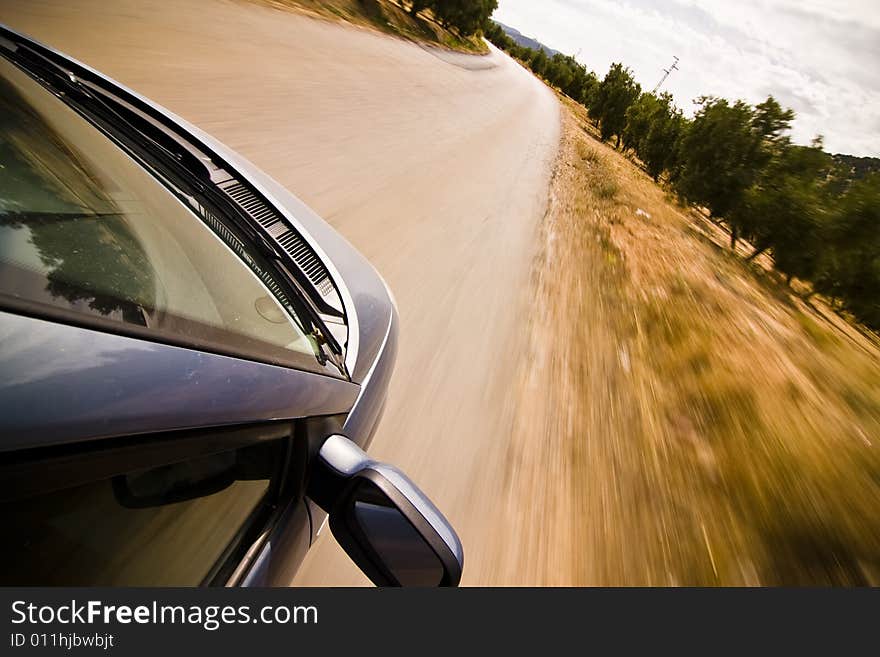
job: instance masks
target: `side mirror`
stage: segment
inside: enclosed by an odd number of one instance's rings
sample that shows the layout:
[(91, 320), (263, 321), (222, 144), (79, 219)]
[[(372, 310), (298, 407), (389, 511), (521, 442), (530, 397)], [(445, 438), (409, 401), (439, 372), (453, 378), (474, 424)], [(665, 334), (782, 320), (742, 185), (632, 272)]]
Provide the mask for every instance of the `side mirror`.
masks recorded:
[(326, 440), (319, 453), (319, 458), (330, 472), (330, 479), (324, 481), (325, 500), (327, 491), (332, 490), (333, 501), (329, 505), (331, 530), (338, 543), (369, 578), (378, 586), (412, 586), (421, 587), (458, 586), (463, 566), (463, 549), (456, 533), (443, 515), (408, 477), (394, 467), (373, 461), (358, 447), (344, 436), (334, 435)]

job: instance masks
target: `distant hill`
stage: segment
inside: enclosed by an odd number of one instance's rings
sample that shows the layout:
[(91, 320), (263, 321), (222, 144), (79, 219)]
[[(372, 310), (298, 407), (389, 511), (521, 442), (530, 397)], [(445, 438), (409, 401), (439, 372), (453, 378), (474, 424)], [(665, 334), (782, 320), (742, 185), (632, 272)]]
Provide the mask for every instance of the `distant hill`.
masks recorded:
[(556, 54), (563, 54), (543, 44), (536, 40), (524, 35), (516, 29), (503, 24), (497, 21), (493, 21), (499, 25), (506, 34), (515, 42), (520, 46), (530, 48), (534, 50), (542, 49), (551, 57)]
[(839, 165), (845, 168), (849, 171), (849, 177), (854, 180), (862, 179), (870, 173), (876, 172), (880, 172), (880, 158), (866, 156), (862, 157), (844, 154), (833, 154), (832, 159)]

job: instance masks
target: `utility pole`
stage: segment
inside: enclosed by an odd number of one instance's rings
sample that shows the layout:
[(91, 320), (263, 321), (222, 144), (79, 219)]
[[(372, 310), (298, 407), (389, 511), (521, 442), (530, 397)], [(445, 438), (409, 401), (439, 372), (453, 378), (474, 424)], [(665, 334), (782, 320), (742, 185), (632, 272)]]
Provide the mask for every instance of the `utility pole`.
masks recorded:
[(668, 70), (663, 68), (664, 74), (660, 80), (654, 88), (651, 94), (656, 94), (659, 89), (668, 77), (674, 70), (678, 70), (678, 66), (679, 58), (676, 56), (674, 56), (674, 61)]

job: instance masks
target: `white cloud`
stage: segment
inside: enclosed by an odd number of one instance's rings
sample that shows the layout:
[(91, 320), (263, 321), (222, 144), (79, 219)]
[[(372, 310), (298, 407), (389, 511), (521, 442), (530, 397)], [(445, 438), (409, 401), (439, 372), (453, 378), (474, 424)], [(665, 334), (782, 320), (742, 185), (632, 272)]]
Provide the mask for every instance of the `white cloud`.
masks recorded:
[(495, 18), (561, 51), (578, 55), (579, 60), (602, 76), (612, 62), (620, 61), (629, 66), (644, 88), (652, 89), (675, 54), (681, 59), (679, 67), (664, 86), (686, 112), (692, 109), (691, 100), (705, 94), (745, 99), (756, 104), (770, 93), (798, 113), (792, 136), (804, 144), (817, 134), (824, 134), (827, 151), (880, 156), (880, 4), (875, 0), (856, 0), (844, 3), (827, 0), (738, 0), (631, 0), (622, 2), (611, 0), (500, 0)]

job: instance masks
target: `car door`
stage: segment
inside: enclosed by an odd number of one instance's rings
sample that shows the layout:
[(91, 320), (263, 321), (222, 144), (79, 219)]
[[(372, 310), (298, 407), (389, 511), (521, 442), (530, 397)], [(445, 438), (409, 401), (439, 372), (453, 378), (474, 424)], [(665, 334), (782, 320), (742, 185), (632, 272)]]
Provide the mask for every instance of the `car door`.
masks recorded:
[(308, 546), (311, 533), (303, 498), (317, 440), (341, 423), (358, 387), (329, 377), (0, 312), (0, 367), (7, 375), (0, 386), (0, 510), (5, 539), (0, 549), (0, 582), (7, 584), (239, 584), (247, 571), (242, 569), (274, 530), (279, 537), (269, 563), (274, 583), (286, 583)]
[[(290, 422), (278, 422), (132, 437), (128, 436), (4, 456), (0, 468), (0, 512), (4, 525), (4, 540), (0, 546), (0, 581), (5, 585), (83, 585), (130, 586), (225, 584), (280, 505), (296, 494), (296, 483), (285, 480), (287, 471), (297, 469)], [(308, 522), (294, 528), (302, 537), (301, 547), (289, 556), (301, 559), (308, 542)]]

